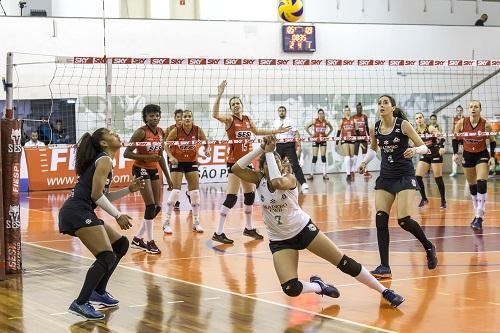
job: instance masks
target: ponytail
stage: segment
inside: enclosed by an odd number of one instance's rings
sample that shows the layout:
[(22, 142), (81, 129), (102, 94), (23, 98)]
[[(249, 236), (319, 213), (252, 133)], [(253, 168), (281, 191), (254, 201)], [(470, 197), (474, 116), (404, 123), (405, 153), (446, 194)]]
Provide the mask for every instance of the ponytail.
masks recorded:
[(104, 128), (99, 128), (101, 129), (96, 130), (92, 135), (87, 132), (80, 138), (76, 152), (75, 165), (75, 169), (78, 176), (82, 175), (96, 157), (102, 150), (100, 144), (103, 134), (108, 130)]
[(397, 118), (400, 118), (404, 120), (408, 120), (407, 116), (403, 110), (398, 107), (397, 106), (393, 112), (393, 116)]

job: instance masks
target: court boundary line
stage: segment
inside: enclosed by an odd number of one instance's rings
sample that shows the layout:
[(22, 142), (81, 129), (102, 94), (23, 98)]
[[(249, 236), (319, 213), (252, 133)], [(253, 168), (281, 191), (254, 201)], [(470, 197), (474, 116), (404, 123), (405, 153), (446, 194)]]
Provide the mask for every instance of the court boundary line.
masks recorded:
[[(173, 281), (179, 283), (183, 283), (201, 288), (205, 288), (210, 290), (241, 297), (274, 305), (296, 311), (302, 312), (347, 324), (386, 333), (398, 333), (398, 332), (361, 323), (320, 313), (288, 305), (289, 304), (283, 304), (268, 300), (255, 297), (245, 294), (238, 293), (228, 290), (221, 289), (214, 287), (203, 285), (188, 281), (186, 281), (152, 272), (148, 272), (134, 267), (124, 266), (120, 264), (119, 267), (137, 272), (154, 276), (160, 278)], [(25, 245), (33, 246), (35, 248), (47, 250), (62, 254), (73, 256), (89, 260), (93, 260), (93, 259), (85, 256), (39, 245), (26, 242), (21, 242)], [(396, 311), (398, 310), (392, 309)]]

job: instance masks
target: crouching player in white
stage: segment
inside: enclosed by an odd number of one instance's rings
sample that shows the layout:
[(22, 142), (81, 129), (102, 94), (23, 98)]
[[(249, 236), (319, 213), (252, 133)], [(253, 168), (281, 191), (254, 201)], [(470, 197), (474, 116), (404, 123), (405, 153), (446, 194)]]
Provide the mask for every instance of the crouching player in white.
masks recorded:
[[(353, 259), (343, 254), (337, 246), (319, 230), (311, 220), (309, 215), (300, 208), (298, 201), (297, 181), (293, 174), (287, 172), (287, 168), (283, 168), (279, 156), (275, 151), (276, 139), (272, 135), (264, 138), (261, 146), (239, 159), (232, 167), (232, 172), (244, 181), (255, 184), (261, 199), (265, 225), (268, 233), (274, 266), (284, 292), (288, 296), (295, 297), (303, 293), (315, 293), (332, 297), (339, 297), (339, 292), (335, 287), (322, 281), (320, 277), (312, 275), (309, 282), (299, 281), (297, 271), (299, 250), (306, 249), (333, 264), (343, 272), (352, 276), (360, 282), (377, 291), (394, 307), (399, 306), (405, 299), (381, 284), (360, 264)], [(260, 156), (260, 171), (254, 171), (247, 168), (251, 161)]]

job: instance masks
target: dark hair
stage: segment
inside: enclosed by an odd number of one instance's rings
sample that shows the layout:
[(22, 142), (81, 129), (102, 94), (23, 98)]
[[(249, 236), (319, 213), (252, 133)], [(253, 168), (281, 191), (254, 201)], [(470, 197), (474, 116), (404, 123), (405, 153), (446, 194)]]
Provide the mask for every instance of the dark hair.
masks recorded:
[(62, 120), (61, 119), (57, 119), (55, 122), (55, 124), (60, 123), (62, 124)]
[(320, 109), (318, 109), (317, 113), (322, 112), (324, 113), (324, 111), (321, 107)]
[(285, 109), (283, 110), (287, 111), (286, 107), (282, 105), (281, 104), (278, 108), (278, 110), (281, 109)]
[(397, 107), (396, 108), (396, 103), (395, 98), (389, 95), (382, 95), (377, 99), (379, 100), (383, 97), (387, 97), (390, 101), (391, 102), (391, 106), (394, 106), (395, 108), (393, 112), (393, 116), (397, 118), (400, 118), (408, 121), (407, 115), (405, 113), (401, 108)]
[(158, 113), (161, 117), (161, 109), (159, 105), (152, 104), (148, 104), (143, 108), (142, 113), (143, 120), (146, 124), (146, 116), (151, 113)]
[(437, 120), (437, 115), (435, 114), (431, 114), (429, 118), (436, 118)]
[(80, 138), (76, 152), (75, 169), (78, 176), (82, 175), (96, 157), (102, 150), (100, 143), (104, 134), (108, 134), (109, 130), (105, 128), (99, 128), (91, 134), (87, 132)]
[(236, 96), (234, 96), (230, 98), (229, 101), (229, 107), (231, 107), (231, 103), (233, 99), (237, 99), (239, 100), (241, 105), (243, 106), (243, 103), (240, 97)]
[(176, 109), (174, 113), (174, 117), (175, 117), (179, 114), (181, 114), (185, 111), (182, 109)]
[(345, 105), (344, 108), (344, 109), (349, 108), (350, 108), (349, 105)]
[(463, 107), (460, 105), (456, 106), (456, 110), (458, 108), (461, 108), (463, 111)]
[(473, 100), (469, 103), (477, 102), (479, 105), (482, 110), (482, 106), (480, 101), (478, 100)]
[[(266, 161), (266, 157), (263, 153), (259, 159), (259, 171), (260, 169), (263, 173), (264, 164)], [(274, 155), (277, 161), (281, 161), (281, 158), (279, 154), (275, 151), (274, 150)]]
[(361, 102), (357, 102), (356, 107), (358, 106), (362, 106), (362, 103)]

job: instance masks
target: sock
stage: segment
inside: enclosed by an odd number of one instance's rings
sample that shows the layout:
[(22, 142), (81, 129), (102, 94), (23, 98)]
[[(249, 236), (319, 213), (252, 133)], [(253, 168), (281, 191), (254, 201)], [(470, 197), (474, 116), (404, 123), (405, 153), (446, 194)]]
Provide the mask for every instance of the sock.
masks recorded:
[(200, 209), (200, 194), (199, 190), (193, 190), (188, 192), (189, 197), (191, 198), (191, 202), (193, 217), (193, 223), (198, 225), (199, 221)]
[(452, 165), (452, 173), (455, 174), (457, 173), (457, 165), (453, 160)]
[(220, 235), (221, 234), (224, 232), (224, 227), (225, 221), (230, 210), (231, 209), (227, 207), (223, 205), (222, 205), (221, 209), (218, 223), (216, 231), (216, 234)]
[(390, 236), (388, 226), (389, 216), (386, 212), (378, 211), (376, 215), (377, 240), (378, 244), (380, 259), (383, 266), (389, 267), (389, 252)]
[(246, 226), (246, 229), (250, 230), (255, 228), (254, 227), (252, 221), (252, 205), (244, 205), (244, 210)]
[(315, 174), (315, 164), (316, 164), (315, 162), (311, 162), (311, 165), (310, 174), (313, 175)]
[(321, 162), (322, 169), (323, 175), (326, 175), (327, 173), (326, 163), (325, 162)]
[(146, 241), (150, 241), (153, 240), (153, 220), (149, 220), (146, 219), (142, 221), (145, 226), (146, 236)]
[(165, 223), (169, 223), (170, 221), (171, 215), (173, 211), (175, 204), (178, 200), (180, 195), (180, 190), (178, 189), (173, 189), (170, 193), (170, 194), (167, 200), (167, 207), (166, 214)]
[(486, 198), (487, 188), (487, 181), (485, 180), (478, 180), (477, 188), (478, 188), (477, 198), (477, 202), (476, 217), (484, 218), (484, 210)]
[(303, 287), (301, 294), (306, 293), (310, 293), (314, 292), (315, 293), (319, 293), (321, 292), (321, 288), (319, 284), (317, 283), (315, 283), (300, 281), (302, 283)]
[(469, 185), (469, 188), (473, 205), (474, 212), (477, 213), (478, 202), (477, 197), (478, 192), (477, 188), (477, 184), (472, 184), (474, 185)]
[(351, 157), (351, 172), (356, 172), (356, 157)]
[(409, 216), (406, 217), (401, 219), (398, 219), (398, 224), (406, 231), (410, 232), (414, 237), (418, 239), (426, 251), (432, 247), (432, 243), (428, 240), (423, 230), (419, 224)]
[(143, 238), (143, 236), (146, 230), (146, 224), (144, 219), (141, 224), (140, 228), (137, 233), (136, 236), (138, 238)]
[(350, 175), (351, 163), (350, 165), (351, 161), (351, 160), (349, 156), (345, 156), (344, 159), (344, 168), (347, 175)]
[(416, 176), (416, 180), (418, 185), (419, 185), (419, 191), (421, 195), (422, 200), (427, 200), (426, 194), (425, 191), (425, 186), (423, 182), (423, 180), (421, 176)]
[(355, 277), (356, 280), (362, 283), (370, 288), (382, 293), (386, 288), (376, 279), (364, 268), (366, 267), (362, 267), (362, 269), (359, 275)]
[[(105, 275), (108, 270), (105, 262), (101, 259), (97, 259), (90, 267), (86, 275), (85, 280), (79, 295), (77, 299), (76, 298), (76, 303), (80, 305), (87, 303), (89, 301), (92, 291), (94, 291), (96, 287)], [(110, 254), (114, 255), (111, 251), (101, 252), (97, 257), (106, 256), (104, 255)]]
[(435, 177), (435, 181), (439, 190), (441, 199), (441, 201), (445, 201), (445, 188), (442, 175), (439, 177)]

